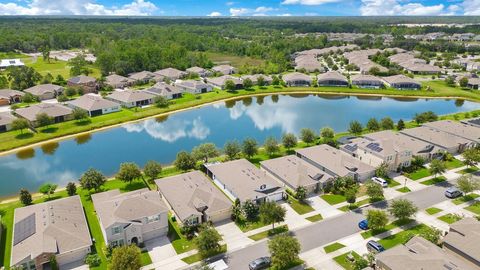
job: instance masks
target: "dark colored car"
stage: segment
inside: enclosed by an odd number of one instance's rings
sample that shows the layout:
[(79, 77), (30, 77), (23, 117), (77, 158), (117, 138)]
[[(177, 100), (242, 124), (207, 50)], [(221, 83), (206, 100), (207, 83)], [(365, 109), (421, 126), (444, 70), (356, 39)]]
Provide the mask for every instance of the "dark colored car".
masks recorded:
[(368, 230), (368, 222), (367, 220), (363, 220), (359, 222), (358, 225), (360, 229), (364, 230)]
[(449, 187), (445, 192), (445, 196), (452, 199), (455, 198), (462, 196), (463, 194), (458, 188), (454, 187)]
[(261, 257), (253, 261), (249, 264), (249, 269), (252, 270), (257, 270), (264, 269), (269, 267), (271, 263), (271, 258), (269, 257)]
[(373, 240), (369, 240), (371, 241), (368, 241), (366, 246), (368, 251), (374, 253), (379, 253), (384, 251), (385, 249), (382, 245), (377, 242)]

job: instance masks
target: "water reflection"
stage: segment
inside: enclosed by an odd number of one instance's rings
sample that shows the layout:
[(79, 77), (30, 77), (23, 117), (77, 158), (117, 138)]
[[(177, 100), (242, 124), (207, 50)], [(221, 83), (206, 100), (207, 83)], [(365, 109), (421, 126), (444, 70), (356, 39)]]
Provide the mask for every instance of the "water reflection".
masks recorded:
[(57, 142), (50, 142), (48, 143), (42, 144), (40, 148), (41, 148), (43, 153), (47, 155), (53, 155), (58, 148), (59, 147), (59, 143)]
[(23, 160), (29, 159), (35, 157), (35, 150), (32, 148), (26, 148), (28, 149), (21, 150), (16, 153), (17, 158)]
[(355, 97), (359, 100), (381, 100), (382, 98), (383, 97), (375, 96), (370, 96), (364, 95), (362, 96), (357, 96)]
[(273, 95), (272, 94), (271, 99), (274, 103), (278, 103), (279, 99), (279, 95)]
[(75, 137), (75, 139), (74, 139), (77, 144), (77, 145), (81, 145), (87, 143), (92, 139), (92, 135), (89, 133), (85, 133), (87, 134), (82, 134)]
[(173, 143), (179, 139), (187, 137), (196, 139), (201, 140), (205, 139), (210, 133), (210, 129), (203, 123), (199, 116), (191, 121), (189, 120), (183, 120), (160, 122), (156, 119), (149, 119), (142, 122), (123, 125), (122, 127), (129, 133), (134, 132), (140, 133), (141, 132), (145, 132), (151, 136), (152, 138), (159, 139), (166, 142)]
[[(419, 100), (418, 98), (406, 97), (392, 97), (393, 100), (404, 102), (415, 102)], [(427, 100), (428, 102), (428, 99)]]
[(155, 121), (158, 123), (162, 123), (168, 120), (168, 114), (164, 114), (166, 115), (159, 116), (155, 118)]
[(455, 99), (455, 106), (458, 107), (462, 107), (464, 105), (465, 101), (466, 100), (461, 99), (457, 99), (456, 101)]

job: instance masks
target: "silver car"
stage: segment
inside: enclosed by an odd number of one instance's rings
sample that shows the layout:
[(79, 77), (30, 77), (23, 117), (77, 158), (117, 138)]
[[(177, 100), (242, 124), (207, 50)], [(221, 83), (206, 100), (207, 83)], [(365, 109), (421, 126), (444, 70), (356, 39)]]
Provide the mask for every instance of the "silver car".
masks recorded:
[(257, 270), (264, 269), (269, 267), (271, 263), (271, 258), (269, 257), (261, 257), (253, 261), (249, 264), (249, 269), (252, 270)]

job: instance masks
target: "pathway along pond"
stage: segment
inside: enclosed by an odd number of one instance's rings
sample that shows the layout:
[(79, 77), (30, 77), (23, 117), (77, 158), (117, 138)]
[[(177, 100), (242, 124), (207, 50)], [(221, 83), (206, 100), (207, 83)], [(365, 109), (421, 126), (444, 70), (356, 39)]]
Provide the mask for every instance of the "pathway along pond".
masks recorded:
[(380, 119), (389, 115), (395, 122), (401, 119), (411, 119), (415, 113), (431, 110), (438, 114), (445, 114), (476, 109), (480, 107), (477, 103), (467, 101), (438, 99), (415, 99), (348, 96), (300, 95), (274, 95), (270, 96), (245, 98), (240, 100), (220, 103), (177, 113), (164, 117), (154, 118), (58, 142), (49, 143), (0, 157), (0, 198), (17, 194), (20, 188), (27, 188), (34, 193), (43, 182), (50, 182), (64, 185), (69, 181), (76, 180), (85, 171), (91, 167), (101, 170), (106, 175), (113, 175), (118, 169), (120, 163), (131, 161), (143, 166), (148, 160), (156, 160), (164, 164), (169, 164), (175, 159), (176, 153), (182, 150), (190, 151), (194, 147), (205, 142), (212, 142), (222, 148), (226, 141), (235, 139), (241, 142), (245, 137), (254, 137), (260, 144), (269, 136), (280, 138), (283, 133), (288, 132), (298, 133), (301, 128), (309, 127), (318, 132), (321, 127), (330, 126), (337, 132), (346, 130), (350, 121), (357, 120), (365, 124), (371, 116)]

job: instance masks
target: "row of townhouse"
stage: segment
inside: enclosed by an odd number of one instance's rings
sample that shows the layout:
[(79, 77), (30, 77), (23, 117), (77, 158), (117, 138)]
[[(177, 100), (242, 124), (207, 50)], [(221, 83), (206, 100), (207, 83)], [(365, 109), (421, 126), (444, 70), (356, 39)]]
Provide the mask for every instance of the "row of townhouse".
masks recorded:
[(442, 70), (440, 67), (429, 64), (423, 59), (416, 58), (414, 52), (406, 52), (402, 53), (396, 54), (389, 57), (390, 62), (394, 63), (398, 65), (409, 72), (415, 74), (438, 74), (442, 72)]
[[(401, 90), (414, 89), (420, 89), (422, 84), (404, 75), (397, 75), (385, 77), (378, 77), (371, 75), (364, 75), (360, 74), (351, 77), (351, 84), (361, 88), (381, 88), (386, 86)], [(328, 72), (317, 75), (315, 79), (319, 87), (320, 86), (348, 86), (350, 83), (348, 79), (338, 71), (330, 71)], [(282, 78), (286, 85), (294, 87), (297, 86), (311, 86), (313, 80), (311, 76), (302, 73), (294, 72), (283, 75)]]
[(374, 261), (376, 270), (392, 270), (415, 269), (439, 269), (472, 270), (480, 268), (480, 222), (474, 218), (465, 218), (450, 225), (450, 228), (446, 236), (442, 239), (441, 247), (417, 235), (404, 244), (396, 246), (392, 248), (377, 254)]

